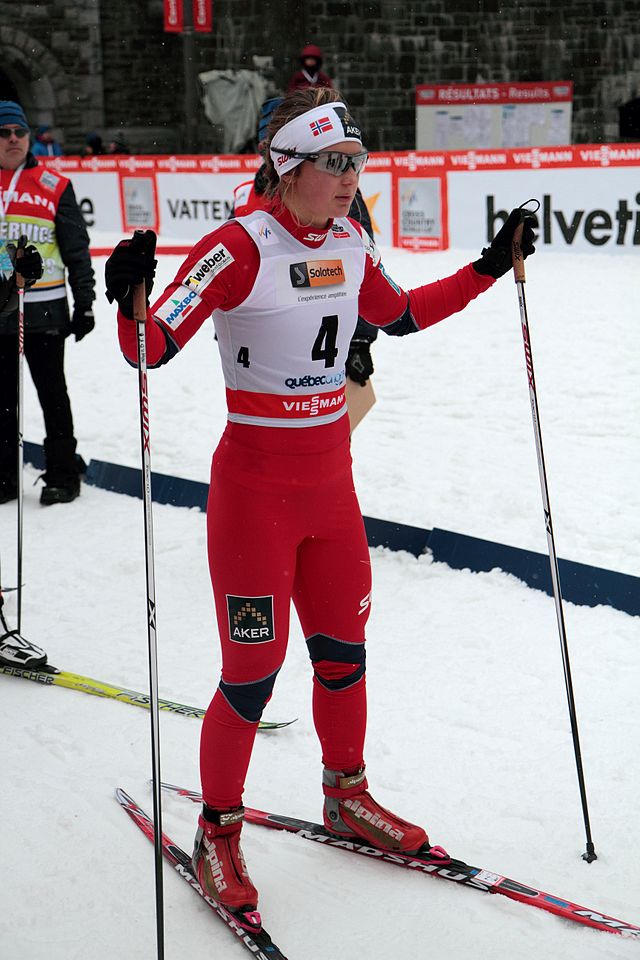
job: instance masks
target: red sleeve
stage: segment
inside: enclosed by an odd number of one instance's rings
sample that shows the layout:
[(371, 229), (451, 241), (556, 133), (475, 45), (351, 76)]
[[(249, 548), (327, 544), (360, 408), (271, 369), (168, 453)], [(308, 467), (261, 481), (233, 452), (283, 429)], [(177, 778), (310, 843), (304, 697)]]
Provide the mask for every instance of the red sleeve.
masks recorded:
[[(231, 309), (242, 303), (252, 289), (259, 267), (259, 254), (254, 242), (246, 231), (237, 223), (230, 222), (213, 231), (196, 244), (180, 267), (174, 279), (148, 310), (146, 325), (147, 349), (147, 361), (150, 366), (157, 364), (165, 354), (168, 340), (179, 350), (183, 347), (217, 308)], [(136, 325), (118, 312), (118, 332), (121, 349), (130, 362), (137, 363)]]
[(409, 303), (413, 317), (419, 329), (424, 329), (461, 310), (480, 294), (490, 288), (496, 280), (492, 278), (478, 274), (470, 263), (451, 276), (409, 291)]
[(390, 278), (385, 271), (373, 241), (359, 227), (365, 249), (365, 270), (359, 298), (359, 313), (367, 322), (380, 327), (395, 326), (391, 332), (402, 335), (416, 329), (422, 330), (461, 310), (473, 299), (486, 290), (495, 282), (492, 278), (478, 275), (471, 264), (462, 268), (454, 275), (411, 290), (407, 293)]

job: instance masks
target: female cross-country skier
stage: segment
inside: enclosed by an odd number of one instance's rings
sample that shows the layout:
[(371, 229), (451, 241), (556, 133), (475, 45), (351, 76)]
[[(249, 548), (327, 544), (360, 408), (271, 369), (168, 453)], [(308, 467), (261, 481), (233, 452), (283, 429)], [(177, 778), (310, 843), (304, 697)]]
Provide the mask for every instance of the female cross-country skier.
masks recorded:
[[(369, 794), (363, 755), (366, 725), (365, 630), (370, 608), (371, 568), (364, 526), (352, 480), (348, 420), (344, 397), (345, 360), (358, 315), (398, 337), (424, 329), (465, 307), (511, 268), (511, 244), (522, 214), (514, 210), (481, 257), (452, 276), (405, 292), (386, 274), (374, 244), (357, 223), (347, 217), (367, 155), (358, 126), (335, 90), (309, 89), (287, 95), (271, 120), (267, 157), (268, 190), (273, 206), (227, 222), (196, 243), (170, 285), (147, 311), (146, 332), (148, 365), (156, 367), (170, 360), (213, 314), (226, 386), (228, 423), (213, 458), (207, 513), (208, 555), (222, 649), (222, 676), (203, 723), (200, 756), (203, 803), (193, 857), (193, 868), (204, 891), (256, 928), (258, 893), (249, 876), (240, 847), (243, 789), (258, 724), (286, 654), (291, 600), (297, 609), (313, 667), (313, 718), (323, 754), (324, 825), (339, 837), (356, 837), (385, 850), (415, 851), (428, 840), (425, 831), (384, 808)], [(154, 277), (155, 235), (149, 232), (121, 241), (106, 264), (108, 300), (118, 302), (118, 337), (126, 359), (136, 364), (136, 339), (131, 290), (144, 279), (149, 291)], [(523, 254), (533, 253), (532, 229), (524, 224)]]

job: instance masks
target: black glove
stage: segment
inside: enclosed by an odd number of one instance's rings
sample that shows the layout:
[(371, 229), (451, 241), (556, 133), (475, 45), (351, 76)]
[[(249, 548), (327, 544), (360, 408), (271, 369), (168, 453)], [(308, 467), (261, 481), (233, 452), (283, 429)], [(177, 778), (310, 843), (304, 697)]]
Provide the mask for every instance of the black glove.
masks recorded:
[(477, 273), (498, 279), (509, 271), (512, 267), (512, 243), (514, 234), (518, 226), (524, 223), (521, 244), (523, 259), (536, 251), (533, 244), (534, 234), (530, 215), (523, 207), (512, 210), (507, 219), (492, 241), (489, 247), (482, 250), (482, 257), (472, 264)]
[(113, 251), (105, 265), (106, 296), (110, 303), (117, 301), (121, 311), (128, 319), (133, 319), (133, 288), (144, 280), (148, 303), (153, 284), (157, 262), (154, 258), (157, 237), (154, 231), (136, 231), (131, 239), (122, 240)]
[(70, 332), (74, 334), (76, 342), (81, 340), (95, 328), (95, 321), (91, 304), (85, 306), (79, 305), (74, 306), (73, 314), (70, 326)]
[(368, 338), (358, 338), (354, 337), (351, 341), (346, 362), (346, 373), (348, 377), (359, 384), (364, 387), (369, 378), (374, 373), (374, 367), (370, 351), (370, 347), (372, 340)]
[[(42, 257), (34, 245), (27, 245), (27, 236), (21, 236), (18, 241), (17, 247), (12, 243), (6, 244), (6, 248), (9, 253), (15, 269), (25, 281), (25, 287), (30, 287), (43, 275), (43, 266)], [(17, 255), (21, 250), (21, 256)]]

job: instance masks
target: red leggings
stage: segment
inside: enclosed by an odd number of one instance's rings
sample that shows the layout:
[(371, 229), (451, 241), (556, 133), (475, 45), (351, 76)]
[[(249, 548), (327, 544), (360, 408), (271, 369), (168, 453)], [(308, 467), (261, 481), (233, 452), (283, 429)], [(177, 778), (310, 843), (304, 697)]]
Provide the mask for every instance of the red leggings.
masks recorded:
[[(365, 625), (368, 620), (371, 584), (370, 560), (363, 521), (353, 485), (348, 436), (332, 449), (318, 453), (272, 453), (241, 442), (252, 437), (251, 428), (228, 428), (214, 456), (207, 513), (209, 561), (222, 649), (222, 679), (203, 721), (200, 760), (203, 794), (206, 804), (215, 808), (239, 806), (259, 719), (286, 654), (291, 600), (295, 605), (314, 665), (313, 716), (322, 749), (323, 763), (332, 769), (350, 771), (362, 765), (366, 720), (366, 694), (364, 668)], [(279, 435), (293, 432), (279, 429)]]

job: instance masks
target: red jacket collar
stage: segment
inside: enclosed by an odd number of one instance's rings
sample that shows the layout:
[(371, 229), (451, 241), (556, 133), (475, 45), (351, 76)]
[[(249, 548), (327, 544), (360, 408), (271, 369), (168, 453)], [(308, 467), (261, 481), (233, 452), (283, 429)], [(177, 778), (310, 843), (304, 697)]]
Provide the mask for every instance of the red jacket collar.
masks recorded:
[(321, 228), (305, 226), (300, 224), (283, 204), (276, 202), (269, 212), (272, 216), (291, 234), (299, 241), (310, 248), (318, 248), (323, 244), (330, 230), (333, 223), (332, 219), (329, 220), (325, 228)]

